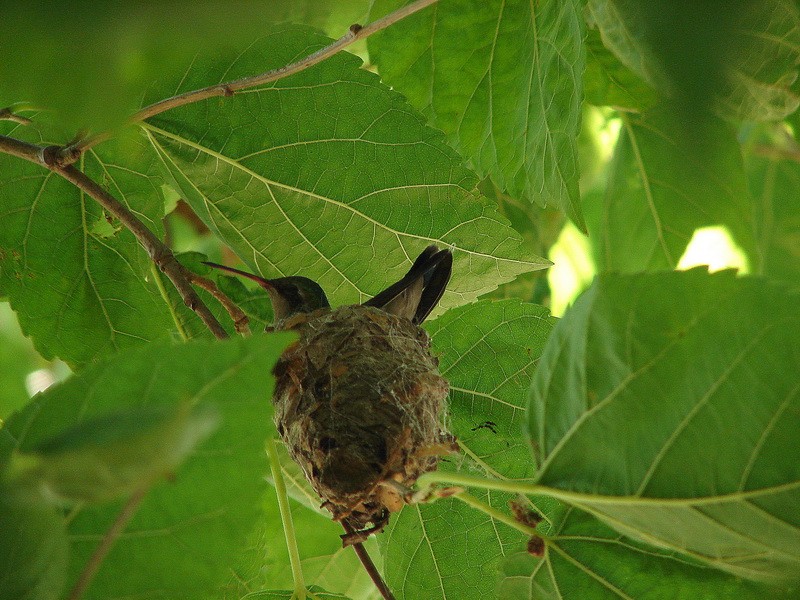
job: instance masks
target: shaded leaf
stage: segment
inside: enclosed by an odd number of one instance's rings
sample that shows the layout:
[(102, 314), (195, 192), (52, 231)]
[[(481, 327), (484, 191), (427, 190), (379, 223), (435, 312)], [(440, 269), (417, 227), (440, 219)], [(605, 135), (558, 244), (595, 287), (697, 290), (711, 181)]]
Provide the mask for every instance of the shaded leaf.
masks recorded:
[(623, 125), (611, 165), (611, 171), (601, 211), (587, 210), (588, 215), (600, 214), (589, 222), (590, 238), (596, 250), (595, 261), (600, 270), (628, 272), (669, 270), (675, 267), (697, 228), (713, 225), (725, 225), (738, 244), (750, 254), (753, 248), (752, 208), (739, 147), (732, 131), (721, 122), (711, 121), (701, 145), (691, 144), (679, 134), (680, 126), (666, 106), (639, 115), (622, 116)]
[(69, 136), (57, 141), (65, 144), (77, 130), (117, 127), (136, 109), (142, 95), (165, 70), (179, 69), (199, 53), (232, 45), (245, 45), (272, 27), (272, 22), (288, 16), (281, 3), (268, 3), (252, 0), (239, 0), (233, 5), (222, 5), (212, 0), (200, 0), (190, 6), (175, 2), (144, 1), (133, 4), (108, 1), (77, 0), (67, 6), (38, 1), (6, 5), (0, 25), (0, 36), (4, 41), (5, 60), (0, 63), (0, 107), (24, 100), (32, 102), (42, 108), (55, 110), (60, 121), (72, 129)]
[(748, 158), (748, 171), (751, 191), (757, 212), (756, 222), (758, 228), (756, 240), (759, 249), (754, 258), (754, 272), (789, 281), (800, 282), (800, 204), (797, 200), (800, 187), (800, 164), (790, 160), (753, 156)]
[(588, 29), (586, 41), (586, 69), (583, 77), (586, 102), (601, 106), (611, 106), (642, 110), (654, 105), (657, 100), (657, 93), (637, 75), (618, 60), (616, 56), (605, 47), (597, 29)]
[[(533, 370), (554, 321), (544, 308), (511, 300), (494, 302), (484, 301), (449, 311), (427, 325), (432, 336), (434, 351), (440, 354), (440, 371), (451, 383), (449, 426), (458, 439), (463, 455), (444, 459), (438, 468), (494, 477), (520, 479), (532, 477), (533, 471), (528, 448), (521, 435), (524, 399)], [(444, 499), (431, 504), (407, 506), (393, 517), (385, 537), (381, 536), (387, 582), (399, 598), (468, 598), (493, 597), (497, 569), (505, 556), (525, 548), (527, 536), (454, 499)], [(488, 491), (474, 493), (478, 498), (507, 513), (510, 494)]]
[(111, 500), (130, 493), (164, 476), (177, 467), (217, 426), (217, 413), (208, 406), (199, 409), (183, 404), (176, 407), (140, 407), (124, 410), (83, 421), (23, 453), (15, 455), (10, 466), (15, 486), (27, 488), (54, 502), (98, 502)]
[[(439, 3), (368, 39), (369, 52), (384, 80), (404, 93), (435, 127), (442, 129), (481, 176), (491, 175), (499, 187), (515, 197), (563, 209), (580, 227), (584, 228), (579, 204), (577, 142), (581, 112), (584, 27), (578, 0), (547, 0), (535, 3), (514, 0), (500, 3), (462, 0)], [(378, 17), (405, 3), (400, 0), (383, 0), (373, 3), (371, 18)]]
[[(11, 418), (0, 432), (0, 461), (5, 462), (14, 449), (27, 453), (67, 428), (116, 411), (141, 407), (175, 407), (183, 403), (217, 409), (221, 427), (176, 471), (173, 480), (155, 485), (108, 555), (85, 597), (104, 598), (137, 595), (188, 596), (219, 595), (223, 589), (238, 589), (238, 581), (231, 581), (234, 571), (242, 581), (252, 576), (258, 549), (247, 542), (264, 515), (259, 502), (267, 487), (262, 474), (267, 470), (263, 446), (266, 435), (274, 435), (269, 398), (273, 389), (272, 367), (292, 335), (285, 334), (215, 342), (195, 342), (183, 345), (153, 344), (122, 352), (36, 397), (28, 407)], [(69, 577), (73, 581), (120, 510), (119, 504), (82, 508), (69, 523), (72, 556)]]
[[(53, 172), (10, 155), (0, 154), (0, 220), (0, 283), (19, 319), (23, 332), (31, 337), (38, 352), (46, 358), (58, 357), (75, 367), (117, 350), (170, 336), (174, 328), (171, 316), (152, 277), (152, 262), (130, 232), (116, 226), (98, 233), (97, 223), (111, 219), (95, 201)], [(154, 164), (155, 156), (140, 140), (124, 137), (88, 153), (78, 166), (132, 210), (150, 230), (159, 235), (163, 206)], [(32, 126), (14, 129), (13, 135), (41, 144), (49, 143)]]
[(746, 120), (780, 120), (795, 111), (800, 103), (800, 97), (790, 88), (797, 78), (797, 65), (800, 60), (800, 13), (792, 0), (722, 0), (701, 3), (681, 2), (666, 4), (637, 2), (633, 0), (588, 0), (587, 11), (590, 23), (598, 27), (605, 46), (613, 50), (621, 62), (664, 94), (684, 98), (688, 110), (712, 109), (723, 117)]
[(529, 430), (540, 470), (536, 480), (556, 496), (592, 513), (623, 534), (689, 555), (694, 559), (745, 578), (774, 581), (796, 579), (800, 570), (800, 528), (795, 509), (800, 498), (800, 447), (795, 443), (800, 396), (796, 367), (800, 362), (798, 295), (757, 278), (736, 279), (730, 271), (711, 275), (697, 269), (688, 272), (640, 276), (602, 275), (578, 301), (553, 332), (532, 385)]
[(0, 484), (0, 600), (55, 600), (60, 597), (65, 582), (68, 557), (68, 543), (61, 517), (50, 507), (40, 502), (32, 502), (27, 495), (19, 494), (12, 488)]

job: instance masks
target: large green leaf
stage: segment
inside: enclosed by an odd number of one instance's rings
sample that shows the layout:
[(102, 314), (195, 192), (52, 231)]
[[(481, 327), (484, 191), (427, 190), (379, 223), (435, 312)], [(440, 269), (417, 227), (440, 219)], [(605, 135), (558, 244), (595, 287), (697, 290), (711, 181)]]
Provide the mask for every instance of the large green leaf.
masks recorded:
[(46, 503), (33, 501), (26, 495), (0, 484), (0, 600), (55, 600), (59, 598), (65, 581), (68, 558), (68, 544), (62, 520)]
[[(581, 114), (584, 29), (579, 0), (545, 0), (535, 3), (513, 0), (505, 2), (486, 2), (479, 0), (451, 0), (421, 12), (368, 39), (370, 54), (384, 80), (404, 93), (426, 115), (432, 124), (446, 132), (457, 149), (468, 158), (481, 176), (489, 175), (512, 196), (562, 208), (581, 227), (583, 222), (579, 205), (577, 139)], [(371, 17), (381, 16), (405, 2), (401, 0), (379, 0), (372, 5)]]
[[(438, 468), (494, 477), (519, 479), (533, 476), (529, 451), (521, 432), (524, 421), (524, 400), (529, 380), (554, 321), (544, 308), (512, 300), (480, 302), (448, 312), (428, 325), (432, 335), (434, 351), (440, 354), (440, 369), (451, 385), (449, 423), (462, 448), (462, 456), (445, 459)], [(480, 598), (493, 596), (497, 571), (504, 556), (523, 549), (528, 540), (525, 535), (454, 499), (445, 499), (429, 505), (409, 506), (393, 517), (385, 538), (381, 537), (387, 581), (399, 598)], [(483, 501), (504, 512), (508, 511), (509, 494), (487, 491), (475, 494)]]
[(798, 294), (759, 278), (736, 279), (731, 271), (711, 275), (697, 269), (688, 272), (637, 276), (603, 275), (578, 301), (553, 332), (534, 379), (529, 414), (529, 431), (540, 467), (538, 482), (555, 496), (595, 514), (619, 532), (685, 554), (713, 566), (747, 578), (778, 581), (797, 578), (800, 571), (800, 525), (795, 508), (800, 500), (800, 446), (796, 442), (800, 389), (796, 373), (800, 358)]
[[(216, 342), (195, 342), (183, 345), (152, 344), (122, 352), (36, 397), (26, 409), (14, 415), (4, 426), (0, 458), (7, 458), (14, 449), (22, 453), (33, 451), (71, 426), (122, 410), (138, 407), (176, 407), (184, 403), (215, 408), (221, 418), (218, 430), (175, 473), (173, 481), (156, 484), (108, 555), (85, 597), (103, 599), (134, 596), (189, 597), (219, 594), (224, 587), (238, 587), (231, 579), (234, 572), (241, 581), (253, 576), (252, 558), (259, 552), (247, 542), (262, 517), (259, 500), (267, 487), (263, 477), (266, 467), (263, 445), (265, 438), (273, 433), (269, 398), (274, 384), (269, 372), (291, 336), (286, 334)], [(69, 579), (74, 580), (121, 508), (117, 506), (84, 507), (73, 515), (68, 526), (72, 554)], [(93, 439), (103, 438), (102, 430)]]
[(135, 491), (169, 474), (214, 430), (217, 424), (216, 412), (210, 407), (193, 407), (185, 402), (176, 407), (146, 406), (119, 411), (80, 422), (48, 440), (14, 456), (9, 470), (17, 487), (40, 493), (46, 498), (60, 503), (73, 502), (96, 502), (112, 500)]
[(643, 3), (636, 0), (588, 0), (587, 13), (590, 23), (598, 27), (604, 42), (626, 66), (667, 95), (680, 95), (698, 105), (687, 107), (691, 110), (710, 108), (725, 117), (750, 120), (781, 120), (797, 109), (800, 99), (791, 87), (797, 77), (797, 65), (800, 60), (800, 13), (793, 0), (718, 0), (699, 3)]
[[(110, 352), (160, 338), (169, 337), (175, 326), (151, 273), (152, 262), (130, 232), (123, 228), (92, 199), (55, 173), (10, 155), (0, 155), (0, 284), (17, 314), (24, 333), (32, 338), (37, 350), (46, 358), (59, 357), (72, 366), (81, 365)], [(160, 234), (163, 208), (153, 152), (136, 138), (124, 137), (88, 153), (77, 166), (126, 205), (156, 234)], [(11, 134), (37, 143), (49, 143), (33, 127), (12, 129)]]
[[(226, 100), (213, 99), (170, 111), (149, 121), (143, 126), (177, 188), (198, 214), (248, 264), (268, 276), (303, 274), (319, 281), (334, 303), (362, 301), (405, 273), (412, 259), (432, 241), (454, 250), (454, 278), (443, 300), (444, 307), (468, 301), (525, 271), (541, 268), (547, 263), (523, 250), (520, 238), (487, 200), (475, 194), (476, 177), (460, 165), (458, 157), (444, 144), (441, 134), (429, 128), (398, 94), (381, 84), (375, 75), (360, 69), (358, 58), (341, 53), (322, 64), (262, 88), (246, 91)], [(282, 27), (234, 57), (197, 63), (167, 87), (172, 94), (289, 62), (330, 41), (302, 27)]]
[[(316, 23), (341, 23), (331, 14), (321, 17), (318, 2), (307, 2), (301, 11), (292, 3), (239, 0), (232, 6), (209, 0), (198, 0), (190, 6), (150, 0), (122, 4), (107, 0), (76, 0), (67, 5), (34, 0), (23, 4), (8, 4), (0, 21), (0, 31), (5, 58), (0, 64), (0, 108), (19, 101), (33, 102), (42, 108), (55, 110), (59, 120), (72, 129), (70, 136), (80, 129), (94, 129), (118, 126), (136, 107), (142, 95), (165, 70), (180, 69), (197, 54), (232, 44), (245, 45), (272, 27), (274, 21), (297, 17), (312, 19)], [(357, 2), (338, 2), (353, 7), (337, 11), (354, 17), (367, 9), (358, 10)], [(342, 35), (350, 23), (345, 24), (336, 35)], [(57, 141), (64, 144), (71, 138), (65, 137)], [(332, 12), (333, 6), (325, 6), (325, 12)]]
[(523, 552), (510, 556), (504, 563), (497, 597), (525, 600), (664, 600), (708, 598), (718, 600), (752, 600), (790, 598), (787, 591), (746, 582), (712, 568), (698, 564), (676, 553), (658, 550), (622, 536), (587, 513), (570, 507), (561, 517), (547, 540), (545, 554), (541, 560)]
[(587, 210), (588, 216), (599, 215), (589, 221), (590, 238), (595, 248), (595, 259), (600, 270), (627, 272), (669, 270), (675, 268), (696, 228), (712, 225), (725, 225), (743, 249), (753, 253), (752, 208), (739, 146), (732, 131), (722, 122), (709, 121), (704, 138), (689, 140), (681, 135), (681, 125), (670, 111), (661, 107), (639, 115), (624, 115), (601, 210)]

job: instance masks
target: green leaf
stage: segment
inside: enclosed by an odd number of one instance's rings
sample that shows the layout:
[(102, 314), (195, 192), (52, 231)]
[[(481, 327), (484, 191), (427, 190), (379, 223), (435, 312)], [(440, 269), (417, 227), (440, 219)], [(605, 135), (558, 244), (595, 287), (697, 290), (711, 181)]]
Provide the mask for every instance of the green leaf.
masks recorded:
[(640, 110), (646, 109), (656, 103), (657, 95), (653, 89), (638, 76), (619, 61), (616, 56), (605, 47), (597, 30), (591, 29), (587, 30), (586, 46), (586, 69), (583, 76), (585, 94), (587, 102), (601, 106), (612, 106)]
[[(263, 446), (266, 436), (275, 434), (271, 418), (272, 366), (292, 336), (284, 334), (214, 342), (194, 342), (182, 345), (152, 343), (140, 348), (126, 350), (36, 397), (26, 409), (14, 415), (0, 432), (0, 460), (7, 460), (13, 449), (26, 453), (70, 427), (117, 411), (142, 407), (177, 407), (184, 403), (200, 407), (210, 406), (220, 414), (220, 428), (176, 471), (172, 481), (155, 485), (108, 555), (85, 597), (103, 598), (161, 593), (166, 597), (219, 596), (222, 589), (239, 587), (231, 580), (234, 572), (241, 582), (252, 576), (258, 549), (248, 541), (263, 515), (259, 502), (267, 487), (263, 475), (267, 469)], [(74, 580), (119, 512), (119, 505), (106, 505), (81, 509), (69, 522), (72, 555), (69, 579)]]
[(546, 541), (545, 556), (540, 559), (523, 552), (510, 556), (503, 564), (503, 571), (497, 597), (534, 600), (593, 599), (625, 600), (634, 599), (661, 600), (712, 598), (719, 600), (759, 600), (765, 598), (790, 598), (785, 591), (744, 581), (709, 567), (697, 564), (678, 554), (655, 549), (622, 536), (587, 513), (571, 508), (565, 514), (557, 528)]
[(800, 189), (800, 166), (796, 161), (752, 156), (748, 158), (748, 172), (751, 191), (756, 209), (756, 222), (759, 228), (756, 239), (758, 247), (753, 272), (793, 282), (800, 283), (800, 204), (797, 200)]
[[(183, 68), (196, 54), (233, 45), (243, 46), (270, 29), (274, 22), (298, 11), (286, 11), (283, 2), (267, 3), (256, 0), (237, 0), (235, 6), (221, 4), (213, 0), (200, 0), (183, 10), (181, 5), (150, 0), (123, 4), (107, 0), (94, 1), (78, 0), (65, 6), (39, 1), (6, 5), (0, 23), (0, 33), (6, 58), (0, 64), (0, 108), (25, 99), (43, 108), (55, 110), (59, 120), (72, 129), (71, 135), (80, 129), (95, 129), (119, 126), (137, 107), (143, 93), (166, 71)], [(336, 35), (343, 35), (350, 23), (346, 23)], [(352, 8), (349, 14), (359, 14)]]
[[(515, 0), (499, 3), (456, 0), (441, 3), (406, 19), (368, 40), (369, 53), (386, 82), (400, 90), (427, 116), (431, 124), (448, 134), (454, 146), (469, 159), (480, 176), (490, 175), (500, 187), (514, 197), (562, 209), (584, 230), (579, 201), (577, 139), (581, 115), (584, 29), (579, 0), (546, 0), (534, 3)], [(400, 0), (383, 0), (373, 3), (371, 18), (379, 17), (405, 3)]]
[[(454, 278), (441, 304), (445, 307), (467, 302), (525, 271), (542, 268), (548, 263), (524, 250), (519, 237), (488, 201), (474, 193), (476, 180), (443, 141), (399, 95), (380, 83), (375, 75), (358, 68), (361, 60), (342, 52), (323, 63), (291, 77), (222, 101), (213, 99), (182, 107), (150, 120), (143, 126), (177, 189), (209, 227), (251, 267), (268, 277), (302, 274), (320, 282), (334, 304), (361, 302), (404, 274), (417, 254), (432, 241), (454, 249)], [(326, 44), (329, 40), (306, 29), (286, 25), (231, 58), (196, 63), (167, 87), (173, 93), (279, 66)]]
[[(533, 475), (528, 446), (520, 433), (524, 423), (523, 404), (529, 381), (554, 321), (544, 308), (511, 300), (493, 302), (483, 301), (450, 311), (428, 324), (435, 352), (440, 354), (440, 371), (450, 382), (449, 426), (458, 439), (463, 454), (444, 459), (438, 468), (502, 478), (524, 479)], [(387, 583), (402, 598), (480, 598), (493, 596), (496, 582), (494, 575), (504, 556), (525, 548), (527, 536), (454, 499), (444, 499), (431, 504), (408, 506), (392, 518), (387, 534), (381, 537)], [(509, 494), (488, 491), (474, 495), (499, 510), (508, 512)]]
[(185, 403), (176, 407), (146, 406), (125, 410), (83, 421), (26, 452), (14, 455), (10, 468), (17, 486), (23, 486), (39, 492), (46, 498), (61, 502), (97, 502), (111, 500), (134, 491), (166, 475), (179, 466), (198, 444), (210, 435), (217, 425), (217, 413), (210, 407), (194, 408)]
[(682, 96), (689, 101), (688, 110), (712, 109), (722, 117), (745, 120), (780, 120), (795, 111), (800, 103), (800, 97), (790, 88), (798, 76), (797, 65), (800, 60), (800, 12), (792, 0), (743, 0), (732, 3), (728, 0), (698, 3), (642, 3), (635, 0), (589, 0), (586, 13), (591, 24), (598, 27), (605, 45), (615, 53), (623, 64), (666, 95)]
[(0, 486), (0, 600), (55, 600), (60, 598), (66, 575), (68, 556), (68, 543), (61, 517), (46, 504), (39, 502), (32, 502), (28, 496), (6, 486)]
[[(145, 342), (168, 337), (175, 326), (151, 274), (152, 262), (130, 232), (120, 228), (118, 223), (107, 228), (111, 219), (95, 201), (55, 173), (10, 155), (0, 154), (0, 261), (0, 283), (19, 319), (23, 332), (31, 337), (38, 352), (46, 358), (59, 357), (73, 367), (82, 365), (108, 353)], [(152, 150), (135, 138), (122, 137), (88, 153), (77, 166), (133, 211), (152, 232), (160, 234), (163, 208)], [(14, 129), (12, 134), (37, 143), (48, 144), (32, 126)]]
[(732, 131), (722, 122), (709, 121), (704, 137), (688, 139), (681, 136), (681, 126), (667, 107), (659, 107), (641, 115), (622, 115), (623, 124), (611, 166), (611, 170), (601, 210), (587, 210), (587, 215), (599, 215), (589, 221), (589, 234), (595, 249), (595, 259), (599, 270), (629, 272), (668, 270), (675, 268), (696, 228), (712, 225), (725, 225), (739, 245), (751, 255), (753, 250), (752, 209), (739, 146)]
[(736, 279), (731, 271), (710, 275), (697, 268), (689, 272), (634, 276), (603, 275), (578, 301), (553, 332), (533, 382), (528, 429), (540, 467), (537, 484), (548, 493), (592, 513), (623, 534), (688, 555), (694, 559), (745, 578), (770, 581), (796, 580), (800, 571), (800, 526), (795, 509), (800, 499), (800, 448), (795, 441), (800, 397), (796, 374), (800, 358), (798, 294), (758, 278)]

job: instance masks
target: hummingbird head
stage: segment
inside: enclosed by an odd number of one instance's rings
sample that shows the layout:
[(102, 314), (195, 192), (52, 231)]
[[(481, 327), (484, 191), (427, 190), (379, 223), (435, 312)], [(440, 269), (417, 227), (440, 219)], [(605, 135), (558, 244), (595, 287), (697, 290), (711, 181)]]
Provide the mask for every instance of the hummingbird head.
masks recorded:
[(230, 267), (211, 262), (204, 262), (206, 265), (250, 279), (256, 282), (268, 292), (273, 308), (275, 329), (280, 329), (283, 321), (297, 314), (309, 313), (322, 308), (329, 308), (330, 305), (324, 291), (319, 284), (309, 278), (296, 276), (268, 279)]

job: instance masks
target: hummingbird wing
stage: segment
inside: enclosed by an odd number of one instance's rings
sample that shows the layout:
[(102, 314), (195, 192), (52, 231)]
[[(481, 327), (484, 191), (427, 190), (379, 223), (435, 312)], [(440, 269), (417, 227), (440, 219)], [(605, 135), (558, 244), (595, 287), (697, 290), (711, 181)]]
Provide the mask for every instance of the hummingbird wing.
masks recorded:
[(452, 272), (452, 253), (448, 250), (439, 250), (437, 246), (431, 245), (420, 254), (404, 277), (369, 300), (363, 305), (376, 307), (398, 316), (404, 316), (416, 324), (421, 323), (430, 313), (442, 297)]

